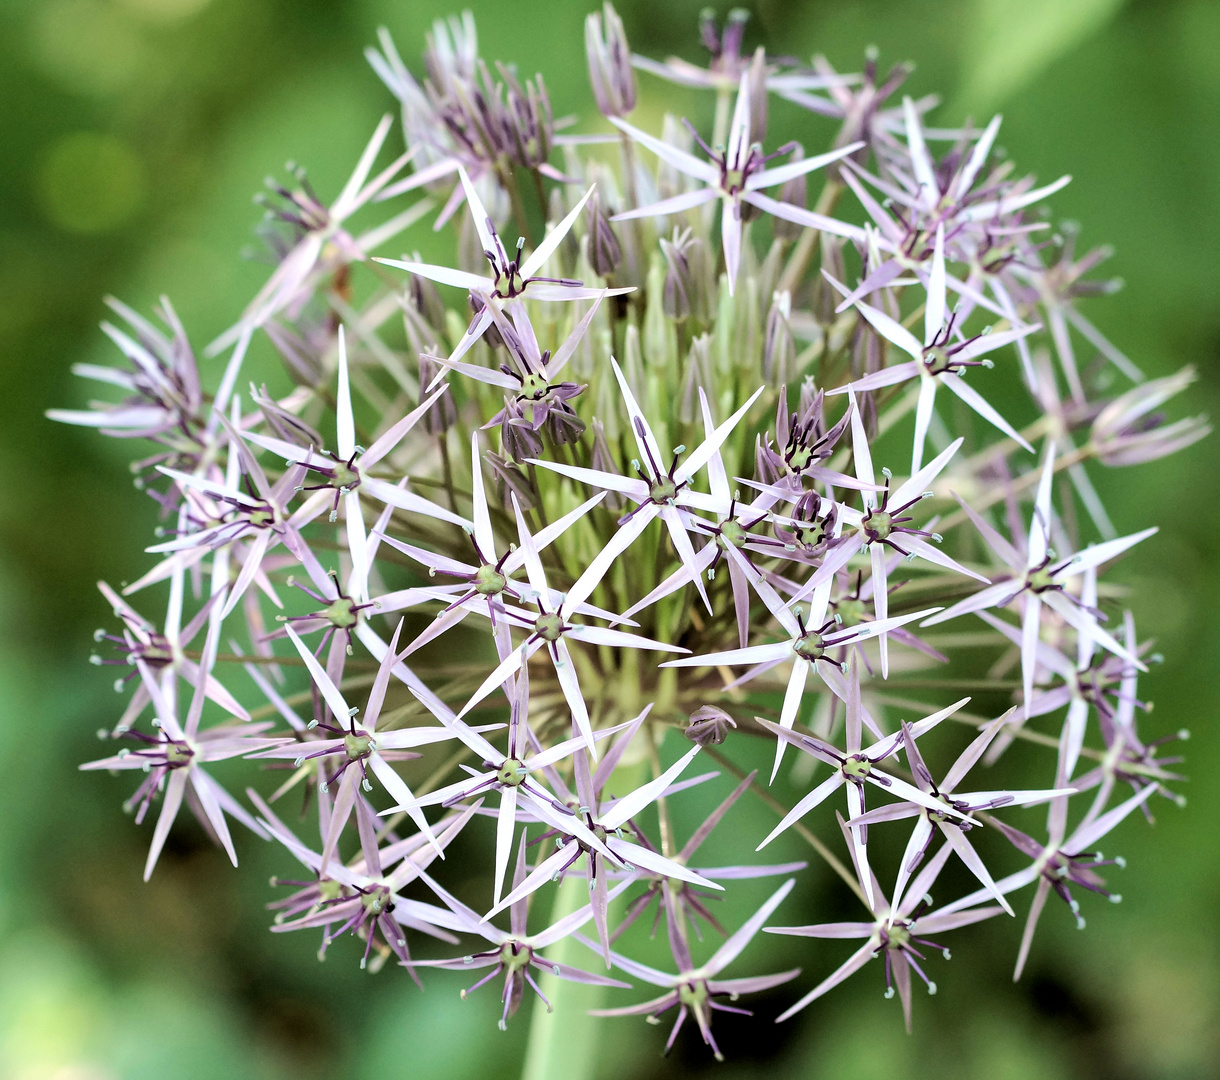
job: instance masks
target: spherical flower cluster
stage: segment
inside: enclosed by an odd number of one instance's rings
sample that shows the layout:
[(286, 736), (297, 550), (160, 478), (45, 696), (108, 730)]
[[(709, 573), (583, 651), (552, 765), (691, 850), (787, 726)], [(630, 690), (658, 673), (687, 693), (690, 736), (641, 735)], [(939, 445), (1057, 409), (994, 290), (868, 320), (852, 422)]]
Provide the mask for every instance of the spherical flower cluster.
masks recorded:
[[(816, 974), (782, 1021), (876, 958), (910, 1025), (913, 975), (934, 990), (929, 955), (954, 928), (1013, 912), (1020, 890), (1033, 886), (1017, 975), (1051, 890), (1083, 924), (1082, 892), (1110, 895), (1096, 845), (1132, 812), (1173, 791), (1175, 759), (1144, 733), (1137, 679), (1152, 657), (1104, 572), (1156, 526), (1118, 535), (1089, 472), (1154, 460), (1206, 435), (1202, 418), (1167, 421), (1159, 410), (1191, 381), (1191, 372), (1151, 382), (1078, 310), (1101, 252), (1080, 257), (1040, 211), (1067, 178), (1040, 187), (998, 152), (999, 117), (982, 128), (928, 128), (928, 102), (899, 96), (908, 68), (851, 75), (743, 48), (743, 18), (701, 24), (708, 66), (633, 57), (611, 5), (585, 24), (590, 83), (604, 122), (573, 133), (554, 117), (544, 81), (481, 59), (471, 16), (435, 24), (418, 78), (384, 32), (368, 60), (400, 105), (405, 152), (383, 165), (395, 122), (383, 119), (338, 198), (327, 204), (299, 171), (265, 200), (276, 271), (207, 356), (228, 355), (212, 392), (169, 300), (153, 320), (112, 301), (123, 326), (104, 325), (128, 366), (77, 369), (122, 394), (55, 418), (157, 446), (133, 471), (162, 514), (148, 573), (119, 592), (100, 586), (117, 619), (94, 662), (121, 665), (129, 702), (106, 734), (123, 748), (85, 768), (137, 772), (136, 821), (154, 816), (147, 879), (184, 804), (237, 864), (232, 822), (281, 847), (304, 868), (275, 902), (275, 930), (358, 937), (362, 966), (474, 968), (501, 987), (501, 1025), (546, 984), (655, 985), (658, 996), (605, 1014), (676, 1015), (669, 1045), (688, 1018), (718, 1056), (712, 1018), (732, 1000), (800, 978), (799, 970), (749, 975), (739, 958), (758, 931), (860, 942), (839, 966)], [(757, 848), (794, 829), (861, 900), (863, 920), (798, 926), (764, 925), (810, 871), (804, 862), (696, 868), (698, 848), (747, 793), (765, 800), (778, 821)], [(716, 104), (712, 131), (666, 116), (658, 132), (628, 118), (647, 91), (635, 73), (708, 91)], [(775, 94), (841, 126), (827, 153), (769, 136), (767, 101)], [(655, 904), (675, 961), (665, 973), (622, 954), (619, 937)], [(386, 251), (415, 221), (429, 217), (457, 235), (450, 264)], [(963, 681), (935, 676), (989, 648), (995, 656), (985, 706), (935, 696)], [(292, 390), (240, 389), (247, 351), (263, 338), (280, 355)], [(1043, 787), (1008, 790), (980, 774), (1009, 753), (1043, 760)], [(731, 904), (733, 881), (774, 876), (785, 880), (753, 915)], [(449, 890), (478, 874), (476, 832), (486, 832), (488, 894), (473, 907)], [(543, 914), (540, 890), (561, 878), (584, 882), (588, 900)], [(952, 859), (978, 887), (933, 907), (928, 892)], [(1012, 847), (1013, 873), (993, 872), (975, 846), (987, 828)], [(741, 767), (741, 749), (762, 739), (774, 745), (770, 784)], [(823, 802), (836, 808), (846, 862), (807, 816)], [(670, 824), (667, 801), (683, 800), (703, 822), (683, 845)], [(868, 842), (887, 830), (910, 832), (901, 861), (891, 866)], [(1047, 805), (1045, 832), (1019, 831), (1011, 809)], [(589, 946), (579, 968), (547, 954), (568, 937)], [(169, 589), (163, 618), (139, 613), (153, 587)], [(699, 963), (701, 925), (725, 940)], [(282, 783), (239, 791), (273, 767)], [(741, 782), (725, 797), (721, 771)]]

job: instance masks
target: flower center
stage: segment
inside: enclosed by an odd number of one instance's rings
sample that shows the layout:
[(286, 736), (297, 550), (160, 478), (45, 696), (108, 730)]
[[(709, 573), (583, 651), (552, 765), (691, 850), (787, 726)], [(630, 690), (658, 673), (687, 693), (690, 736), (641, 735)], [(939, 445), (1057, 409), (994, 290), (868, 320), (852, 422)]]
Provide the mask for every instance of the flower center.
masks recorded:
[(268, 507), (261, 507), (253, 510), (248, 514), (248, 521), (250, 525), (256, 528), (267, 528), (271, 526), (275, 523), (275, 515), (273, 510)]
[(846, 758), (840, 767), (843, 774), (847, 779), (855, 781), (862, 781), (870, 775), (873, 763), (867, 758), (861, 755), (853, 755)]
[(340, 596), (328, 605), (322, 614), (338, 629), (350, 629), (358, 624), (359, 617), (354, 600), (350, 597)]
[[(948, 813), (940, 811), (933, 811), (929, 810), (928, 815), (929, 819), (934, 822), (942, 822), (950, 820)], [(942, 794), (938, 794), (934, 797), (948, 808), (952, 806), (951, 802)]]
[(952, 366), (951, 357), (945, 348), (938, 346), (933, 346), (924, 350), (924, 362), (930, 374), (934, 375), (950, 371)]
[(511, 263), (498, 277), (495, 290), (495, 295), (502, 299), (512, 299), (524, 291), (526, 283), (520, 274), (519, 270), (515, 263)]
[(519, 396), (536, 400), (543, 399), (549, 390), (549, 385), (545, 377), (539, 373), (532, 373), (524, 379)]
[(1040, 568), (1027, 575), (1027, 585), (1030, 590), (1040, 593), (1056, 587), (1056, 584), (1050, 571), (1045, 568)]
[(535, 633), (550, 643), (558, 640), (563, 631), (563, 622), (556, 613), (542, 613), (536, 620), (534, 626)]
[(474, 584), (477, 592), (485, 596), (493, 596), (502, 593), (507, 584), (506, 577), (496, 569), (495, 565), (485, 564), (478, 568), (474, 577)]
[(693, 1011), (704, 1006), (709, 996), (706, 984), (702, 982), (695, 983), (681, 983), (678, 988), (680, 1003)]
[(136, 654), (150, 666), (157, 667), (168, 665), (173, 661), (173, 655), (171, 647), (167, 643), (163, 645), (158, 643), (157, 638), (151, 643)]
[(340, 461), (335, 464), (332, 475), (328, 482), (329, 486), (333, 487), (345, 492), (352, 490), (360, 484), (360, 473), (356, 468), (348, 463)]
[(900, 949), (909, 944), (911, 936), (908, 926), (901, 922), (894, 922), (888, 927), (886, 933), (888, 939), (887, 946), (892, 949)]
[(166, 744), (165, 751), (166, 765), (170, 768), (180, 768), (189, 764), (195, 754), (186, 743), (174, 741)]
[(650, 483), (650, 499), (655, 503), (672, 504), (677, 494), (678, 486), (669, 476), (664, 476)]
[(797, 655), (807, 660), (812, 661), (822, 658), (825, 654), (825, 639), (819, 634), (809, 630), (794, 642), (793, 649)]
[(723, 175), (723, 187), (727, 192), (734, 194), (742, 190), (745, 181), (746, 171), (742, 169), (725, 169)]
[(510, 973), (526, 968), (532, 957), (532, 948), (512, 940), (504, 942), (500, 948), (500, 958), (505, 967)]
[(349, 733), (344, 738), (344, 747), (347, 757), (353, 761), (367, 756), (373, 747), (373, 740), (371, 736), (365, 733)]
[(362, 904), (369, 916), (376, 917), (383, 913), (387, 913), (393, 910), (394, 906), (390, 890), (386, 886), (377, 885), (362, 894), (361, 900)]
[(786, 460), (793, 471), (799, 472), (805, 468), (810, 462), (812, 455), (811, 449), (803, 445), (796, 445), (790, 449)]
[(873, 510), (864, 518), (865, 529), (874, 540), (885, 540), (891, 535), (894, 525), (892, 515), (885, 511)]
[(508, 757), (498, 770), (496, 776), (498, 783), (508, 787), (518, 787), (527, 779), (528, 771), (524, 763), (518, 759)]
[(746, 530), (735, 519), (728, 519), (720, 526), (718, 540), (722, 549), (730, 544), (737, 548), (744, 548), (748, 538)]

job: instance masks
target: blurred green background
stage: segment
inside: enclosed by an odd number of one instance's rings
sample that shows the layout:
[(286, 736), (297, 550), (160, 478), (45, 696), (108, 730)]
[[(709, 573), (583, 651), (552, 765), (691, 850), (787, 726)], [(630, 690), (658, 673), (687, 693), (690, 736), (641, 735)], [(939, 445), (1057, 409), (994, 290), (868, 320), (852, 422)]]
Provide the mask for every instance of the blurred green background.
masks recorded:
[[(114, 360), (96, 327), (108, 292), (143, 310), (168, 292), (199, 346), (229, 324), (266, 272), (240, 255), (259, 216), (249, 198), (289, 158), (306, 164), (318, 191), (333, 196), (390, 98), (360, 56), (383, 23), (414, 66), (430, 20), (453, 9), (434, 0), (6, 0), (0, 7), (0, 448), (7, 465), (0, 473), (0, 776), (0, 1075), (8, 1080), (132, 1080), (136, 1078), (435, 1077), (516, 1076), (529, 1023), (524, 1012), (504, 1036), (495, 1029), (495, 990), (463, 1004), (455, 978), (436, 977), (422, 995), (399, 969), (364, 975), (347, 948), (318, 965), (314, 941), (267, 934), (268, 874), (288, 869), (279, 854), (242, 837), (243, 873), (234, 873), (200, 835), (180, 826), (150, 885), (139, 881), (147, 838), (119, 810), (128, 785), (75, 769), (99, 750), (93, 733), (117, 714), (109, 675), (87, 665), (92, 630), (110, 618), (93, 582), (130, 580), (143, 569), (152, 507), (129, 486), (129, 447), (43, 420), (44, 408), (81, 405), (87, 393), (68, 372), (73, 360)], [(1220, 1076), (1219, 889), (1220, 739), (1216, 738), (1220, 524), (1214, 438), (1165, 463), (1097, 476), (1120, 533), (1158, 522), (1163, 532), (1121, 565), (1142, 632), (1154, 634), (1167, 661), (1141, 682), (1152, 735), (1191, 727), (1186, 810), (1157, 799), (1155, 829), (1134, 818), (1106, 848), (1123, 851), (1122, 905), (1086, 901), (1084, 933), (1052, 899), (1023, 982), (1009, 981), (1020, 927), (998, 920), (957, 936), (952, 963), (933, 961), (939, 996), (917, 996), (915, 1034), (908, 1038), (872, 967), (783, 1027), (771, 1025), (776, 1002), (761, 1001), (762, 1018), (722, 1027), (729, 1063), (717, 1067), (691, 1031), (667, 1064), (657, 1057), (657, 1032), (635, 1019), (601, 1025), (600, 1077), (684, 1075), (715, 1067), (719, 1076), (1187, 1078)], [(941, 121), (1004, 111), (1002, 142), (1021, 167), (1046, 180), (1070, 171), (1075, 181), (1053, 201), (1057, 215), (1083, 223), (1082, 244), (1113, 243), (1125, 292), (1092, 303), (1088, 314), (1152, 376), (1194, 362), (1202, 372), (1190, 410), (1213, 412), (1220, 376), (1220, 5), (1211, 0), (759, 0), (746, 40), (789, 55), (824, 51), (841, 70), (858, 70), (864, 46), (878, 45), (883, 63), (915, 60), (914, 93), (942, 92)], [(544, 72), (557, 112), (594, 117), (584, 68), (582, 26), (589, 0), (533, 0), (528, 4), (474, 2), (483, 56)], [(636, 50), (698, 59), (695, 0), (626, 0), (618, 6)], [(802, 950), (803, 989), (843, 957), (818, 946)], [(689, 100), (642, 76), (645, 109), (680, 108)], [(786, 906), (784, 922), (802, 921), (796, 904), (835, 904), (829, 884)], [(785, 944), (760, 941), (754, 972), (779, 968)], [(830, 134), (811, 121), (807, 147)]]

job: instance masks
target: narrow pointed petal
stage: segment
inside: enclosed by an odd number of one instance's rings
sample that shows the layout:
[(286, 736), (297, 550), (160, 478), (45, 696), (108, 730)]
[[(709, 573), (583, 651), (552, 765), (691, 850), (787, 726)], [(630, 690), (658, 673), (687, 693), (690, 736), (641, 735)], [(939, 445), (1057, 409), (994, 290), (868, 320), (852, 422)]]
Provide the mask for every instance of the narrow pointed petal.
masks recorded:
[(651, 135), (616, 117), (610, 117), (610, 122), (677, 170), (718, 188), (720, 180), (719, 173), (716, 167), (709, 163), (703, 162), (691, 155)]
[(721, 219), (722, 243), (730, 295), (734, 292), (738, 269), (740, 263), (743, 226), (740, 205), (737, 199), (723, 199)]
[(490, 294), (495, 286), (491, 279), (467, 272), (440, 265), (390, 259), (377, 257), (373, 261), (443, 284), (481, 295)]
[(494, 904), (498, 905), (501, 900), (509, 855), (512, 847), (516, 820), (517, 788), (505, 785), (500, 792), (500, 803), (497, 818), (497, 833), (494, 872)]
[(641, 207), (635, 208), (613, 215), (611, 221), (617, 221), (667, 215), (684, 212), (712, 201), (721, 196), (716, 187), (704, 187), (687, 192)]
[(590, 187), (574, 207), (555, 228), (550, 231), (539, 245), (521, 264), (520, 273), (525, 279), (534, 276), (544, 267), (546, 262), (564, 239), (584, 209), (586, 204), (596, 188), (595, 185)]
[(930, 156), (925, 142), (920, 119), (912, 99), (908, 96), (903, 99), (903, 112), (909, 152), (915, 177), (921, 188), (919, 201), (926, 205), (932, 205), (938, 200), (939, 192)]
[(798, 225), (863, 243), (867, 242), (868, 235), (865, 230), (830, 217), (773, 199), (757, 190), (746, 190), (741, 196), (742, 201), (749, 203), (773, 215)]
[(847, 978), (862, 967), (872, 958), (878, 947), (878, 942), (872, 937), (833, 973), (815, 987), (795, 1004), (777, 1018), (777, 1023), (788, 1019)]
[(336, 718), (342, 721), (350, 715), (349, 708), (342, 694), (305, 644), (289, 624), (285, 624), (285, 632), (296, 648), (312, 679)]
[(181, 805), (188, 778), (188, 768), (172, 770), (165, 786), (162, 808), (157, 821), (144, 870), (144, 881), (149, 880)]
[(1028, 958), (1037, 924), (1050, 891), (1050, 883), (1044, 878), (1040, 878), (1031, 906), (1024, 930), (1013, 975), (1013, 982), (1019, 981)]
[(796, 162), (768, 169), (753, 174), (746, 180), (746, 190), (751, 191), (778, 185), (834, 162), (854, 153), (866, 144), (857, 142)]
[(619, 859), (642, 870), (717, 891), (723, 891), (724, 887), (692, 870), (645, 847), (612, 836), (607, 842), (612, 850)]
[(697, 744), (662, 774), (617, 801), (610, 810), (601, 815), (601, 825), (609, 831), (619, 828), (656, 800), (660, 794), (676, 780), (699, 752), (700, 748)]
[(1033, 448), (982, 396), (957, 375), (947, 372), (937, 377), (945, 386), (979, 415), (1032, 454)]
[(845, 782), (842, 774), (837, 769), (833, 774), (804, 796), (755, 849), (760, 851), (779, 835), (815, 807), (824, 801)]
[(701, 969), (708, 976), (716, 975), (736, 959), (759, 931), (764, 923), (791, 891), (795, 884), (795, 879), (790, 878), (778, 888), (750, 918), (732, 935), (726, 940)]
[(921, 380), (920, 389), (916, 408), (915, 429), (912, 456), (911, 475), (917, 474), (922, 466), (926, 439), (933, 415), (937, 379), (925, 375)]
[(565, 641), (561, 637), (555, 644), (554, 668), (562, 692), (570, 710), (574, 728), (584, 739), (587, 750), (593, 760), (597, 760), (598, 753), (587, 708), (571, 656)]

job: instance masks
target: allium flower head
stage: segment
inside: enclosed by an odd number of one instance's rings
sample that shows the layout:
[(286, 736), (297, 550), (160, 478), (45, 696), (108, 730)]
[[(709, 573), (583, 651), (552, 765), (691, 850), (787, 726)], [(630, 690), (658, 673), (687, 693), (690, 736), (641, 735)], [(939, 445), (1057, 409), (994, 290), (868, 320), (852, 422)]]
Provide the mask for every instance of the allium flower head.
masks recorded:
[[(83, 769), (141, 774), (128, 808), (156, 819), (144, 874), (150, 876), (184, 805), (236, 865), (235, 820), (305, 870), (276, 880), (274, 931), (318, 930), (322, 954), (351, 935), (365, 971), (424, 982), (432, 967), (479, 972), (466, 993), (495, 984), (501, 1028), (528, 1002), (548, 1010), (577, 983), (629, 994), (631, 980), (658, 988), (652, 1000), (610, 997), (599, 1016), (674, 1014), (667, 1050), (689, 1019), (718, 1058), (715, 1016), (801, 972), (725, 975), (791, 892), (824, 893), (804, 859), (764, 862), (761, 847), (804, 844), (867, 909), (863, 920), (766, 928), (796, 938), (853, 939), (856, 948), (778, 1018), (787, 1019), (876, 958), (911, 1027), (913, 982), (935, 989), (931, 957), (948, 931), (1017, 909), (1019, 889), (1034, 887), (1016, 974), (1052, 891), (1082, 924), (1084, 892), (1114, 899), (1098, 843), (1159, 794), (1181, 805), (1180, 721), (1167, 731), (1151, 708), (1156, 655), (1109, 571), (1121, 556), (1155, 542), (1156, 520), (1120, 521), (1105, 508), (1097, 468), (1138, 465), (1187, 448), (1210, 431), (1203, 417), (1167, 421), (1161, 410), (1192, 383), (1193, 369), (1150, 381), (1085, 314), (1115, 283), (1093, 276), (1107, 249), (1078, 254), (1074, 229), (1053, 225), (1050, 199), (1069, 179), (1040, 184), (996, 150), (1001, 122), (938, 128), (933, 97), (900, 97), (910, 65), (845, 72), (746, 45), (744, 12), (699, 18), (707, 65), (631, 55), (620, 17), (607, 2), (584, 23), (597, 130), (554, 110), (544, 78), (483, 59), (471, 14), (435, 21), (414, 70), (383, 28), (366, 57), (399, 108), (380, 122), (335, 201), (322, 199), (299, 167), (265, 199), (272, 274), (197, 365), (187, 329), (164, 298), (155, 321), (113, 300), (122, 367), (78, 366), (113, 396), (52, 418), (152, 446), (131, 468), (160, 513), (146, 569), (121, 591), (99, 586), (116, 621), (97, 633), (96, 665), (124, 671), (100, 735), (125, 747)], [(714, 93), (710, 133), (668, 116), (645, 131), (637, 71)], [(264, 334), (289, 376), (240, 389), (242, 369)], [(829, 146), (769, 103), (774, 94), (839, 124)], [(979, 886), (934, 907), (929, 892), (951, 860)], [(638, 948), (664, 921), (673, 970), (642, 964)], [(786, 879), (752, 915), (740, 906), (741, 881)], [(1000, 834), (1018, 870), (999, 873), (979, 829)], [(449, 250), (407, 234), (426, 214), (435, 232), (453, 226)], [(832, 799), (850, 861), (824, 843)], [(966, 613), (976, 616), (969, 634), (918, 634)], [(1077, 363), (1082, 339), (1114, 370)], [(1044, 829), (1016, 813), (1047, 802)], [(988, 693), (972, 703), (955, 689), (981, 680)], [(754, 769), (758, 739), (773, 767), (761, 780)], [(792, 944), (806, 966), (831, 953)], [(897, 847), (870, 840), (908, 826)], [(401, 259), (374, 257), (399, 236)]]

